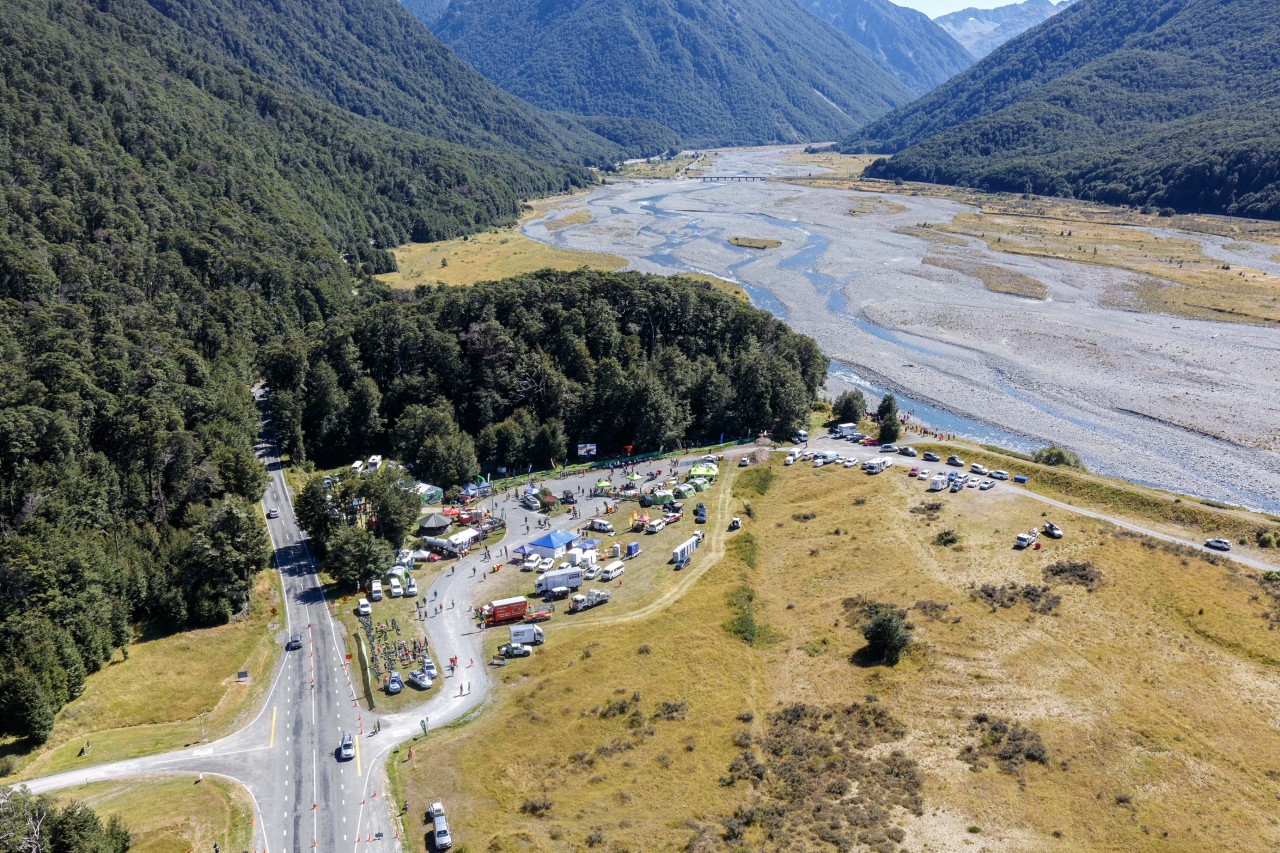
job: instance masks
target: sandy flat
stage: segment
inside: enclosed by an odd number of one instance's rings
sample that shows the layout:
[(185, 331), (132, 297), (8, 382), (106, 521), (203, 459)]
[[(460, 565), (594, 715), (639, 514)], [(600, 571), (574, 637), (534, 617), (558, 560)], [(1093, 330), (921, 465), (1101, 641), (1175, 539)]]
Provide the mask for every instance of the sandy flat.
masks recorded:
[[(943, 223), (974, 208), (951, 200), (822, 189), (772, 182), (712, 183), (696, 180), (623, 182), (601, 188), (584, 200), (593, 220), (551, 232), (537, 219), (523, 227), (528, 236), (564, 247), (621, 255), (637, 270), (657, 273), (706, 272), (742, 283), (757, 304), (784, 317), (793, 328), (815, 338), (827, 354), (871, 381), (970, 420), (1026, 437), (1031, 444), (1059, 443), (1075, 449), (1098, 472), (1207, 497), (1280, 512), (1280, 333), (1273, 329), (1124, 310), (1123, 294), (1135, 283), (1129, 272), (1088, 264), (999, 253), (974, 238), (953, 245), (902, 231), (922, 223)], [(971, 276), (922, 261), (929, 256), (1000, 265), (1041, 281), (1049, 292), (1045, 301), (994, 292)], [(722, 152), (715, 173), (778, 176), (809, 169), (786, 163), (788, 148)], [(1152, 233), (1199, 241), (1209, 255), (1270, 270), (1274, 248), (1161, 229)], [(777, 239), (782, 246), (764, 251), (731, 246), (731, 236)]]

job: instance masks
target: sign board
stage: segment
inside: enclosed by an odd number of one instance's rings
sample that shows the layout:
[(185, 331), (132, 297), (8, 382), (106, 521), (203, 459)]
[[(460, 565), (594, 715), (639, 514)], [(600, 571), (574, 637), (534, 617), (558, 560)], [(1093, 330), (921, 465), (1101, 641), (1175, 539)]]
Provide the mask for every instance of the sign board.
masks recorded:
[(428, 732), (428, 718), (423, 718), (420, 722), (421, 727), (425, 736)]
[(237, 672), (237, 679), (240, 681), (247, 681), (249, 678), (249, 671), (245, 670)]
[(577, 456), (582, 457), (593, 456), (597, 455), (597, 445), (594, 443), (590, 443), (586, 444), (577, 444)]

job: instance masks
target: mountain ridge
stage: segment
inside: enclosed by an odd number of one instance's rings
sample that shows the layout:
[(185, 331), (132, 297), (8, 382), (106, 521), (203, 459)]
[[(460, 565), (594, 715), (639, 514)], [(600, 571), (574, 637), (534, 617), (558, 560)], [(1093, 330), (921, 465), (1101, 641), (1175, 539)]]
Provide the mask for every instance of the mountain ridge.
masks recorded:
[(495, 83), (539, 106), (585, 115), (610, 115), (656, 120), (674, 129), (686, 145), (783, 143), (840, 138), (861, 124), (910, 99), (910, 90), (879, 67), (866, 49), (795, 5), (771, 0), (736, 0), (733, 5), (707, 0), (574, 0), (562, 3), (529, 4), (518, 0), (455, 0), (433, 27), (437, 35)]
[(1006, 42), (1061, 11), (1075, 0), (1023, 0), (1023, 2), (987, 9), (971, 7), (936, 17), (934, 21), (952, 36), (977, 59), (981, 59)]
[(921, 12), (894, 4), (888, 0), (796, 0), (801, 6), (867, 48), (883, 68), (916, 94), (922, 94), (944, 82), (973, 64), (974, 58), (952, 35)]
[(839, 147), (846, 152), (894, 153), (868, 168), (869, 175), (1059, 195), (1074, 195), (1108, 202), (1273, 218), (1280, 214), (1273, 156), (1280, 146), (1275, 130), (1280, 86), (1280, 22), (1263, 0), (1220, 3), (1215, 0), (1082, 0), (1014, 40), (934, 92), (868, 126)]

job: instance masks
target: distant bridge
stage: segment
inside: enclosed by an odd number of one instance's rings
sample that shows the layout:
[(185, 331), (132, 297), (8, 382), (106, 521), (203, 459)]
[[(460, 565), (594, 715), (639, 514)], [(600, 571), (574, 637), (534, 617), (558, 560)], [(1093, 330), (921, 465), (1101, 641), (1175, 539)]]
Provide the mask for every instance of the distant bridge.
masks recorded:
[(746, 182), (763, 181), (768, 180), (768, 176), (749, 176), (740, 175), (736, 176), (702, 176), (702, 182)]

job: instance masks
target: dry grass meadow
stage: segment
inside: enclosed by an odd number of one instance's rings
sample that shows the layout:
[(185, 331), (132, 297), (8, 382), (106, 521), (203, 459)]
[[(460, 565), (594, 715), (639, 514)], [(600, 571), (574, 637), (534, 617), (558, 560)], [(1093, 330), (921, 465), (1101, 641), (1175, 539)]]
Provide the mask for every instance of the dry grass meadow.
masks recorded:
[(399, 271), (378, 276), (380, 280), (395, 288), (413, 288), (419, 285), (469, 285), (477, 282), (503, 279), (543, 269), (574, 270), (584, 267), (604, 271), (613, 271), (626, 267), (626, 261), (618, 256), (562, 249), (535, 241), (512, 229), (501, 229), (463, 238), (424, 244), (409, 244), (394, 250)]
[[(227, 625), (137, 641), (130, 645), (127, 659), (118, 654), (98, 672), (89, 676), (83, 694), (60, 711), (48, 743), (32, 756), (16, 757), (23, 765), (19, 774), (22, 779), (185, 747), (201, 740), (201, 729), (210, 741), (238, 729), (256, 712), (271, 681), (283, 641), (282, 626), (273, 626), (280, 602), (279, 579), (275, 571), (264, 571), (257, 577), (249, 615)], [(235, 676), (242, 669), (250, 672), (250, 681), (240, 684)], [(86, 756), (79, 754), (86, 741), (92, 745)]]
[[(1068, 534), (1039, 550), (1013, 551), (1014, 534), (1045, 521), (1046, 506), (1009, 488), (927, 496), (924, 483), (897, 474), (778, 465), (739, 476), (734, 498), (715, 508), (714, 528), (729, 514), (746, 515), (745, 530), (724, 536), (725, 553), (678, 596), (625, 617), (602, 610), (588, 623), (560, 626), (533, 658), (503, 669), (494, 703), (476, 720), (437, 734), (409, 765), (403, 753), (391, 761), (399, 791), (412, 802), (407, 837), (422, 850), (421, 804), (446, 797), (460, 850), (1074, 850), (1274, 850), (1280, 839), (1274, 803), (1280, 792), (1280, 686), (1280, 633), (1269, 629), (1276, 604), (1260, 577), (1222, 560), (1158, 544), (1068, 512), (1048, 511)], [(896, 666), (866, 665), (859, 616), (878, 603), (902, 611), (913, 626), (914, 645)], [(945, 529), (959, 538), (950, 547), (934, 544)]]
[(160, 776), (118, 782), (98, 783), (60, 792), (59, 801), (79, 801), (94, 809), (104, 821), (113, 815), (119, 815), (132, 836), (131, 853), (183, 853), (212, 850), (215, 841), (226, 851), (250, 850), (253, 842), (253, 805), (239, 785), (220, 778), (207, 776), (201, 781), (192, 776)]

